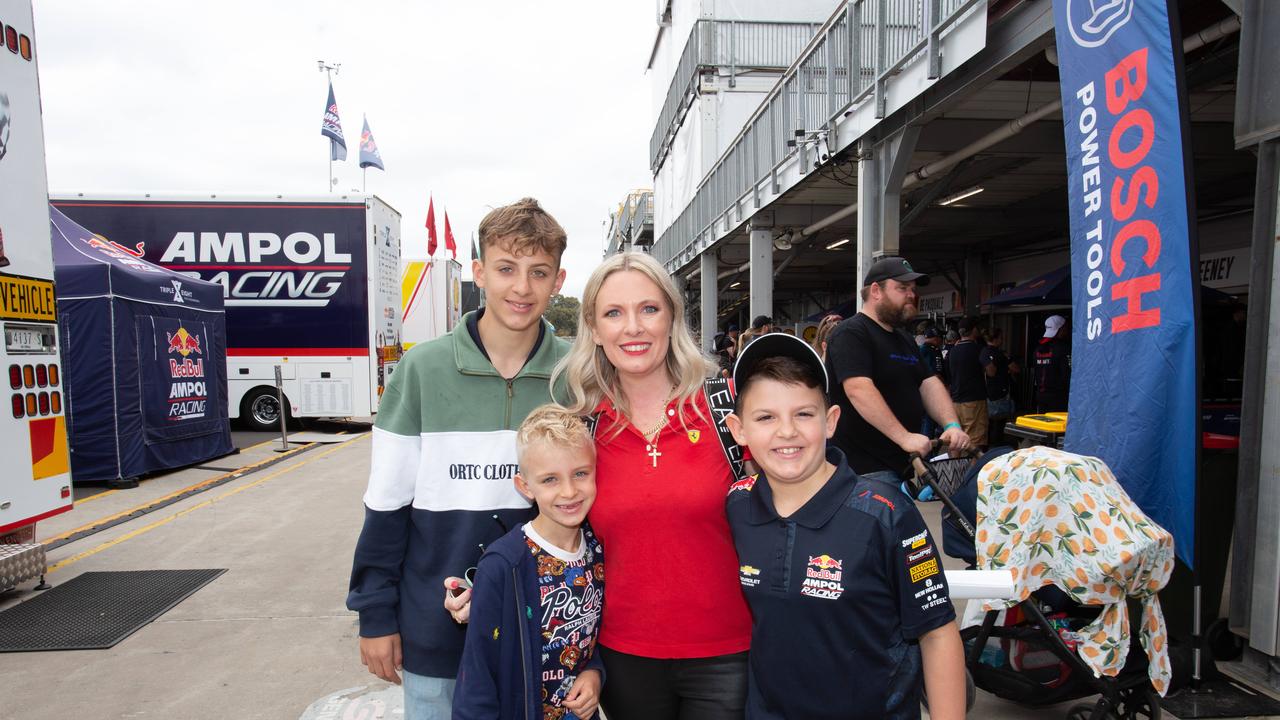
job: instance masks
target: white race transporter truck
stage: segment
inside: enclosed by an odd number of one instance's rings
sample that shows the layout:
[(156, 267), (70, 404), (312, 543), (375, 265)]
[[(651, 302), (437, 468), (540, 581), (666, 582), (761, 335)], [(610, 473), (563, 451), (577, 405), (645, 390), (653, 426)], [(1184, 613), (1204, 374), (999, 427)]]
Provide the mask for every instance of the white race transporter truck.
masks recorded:
[(370, 417), (376, 413), (381, 393), (402, 352), (400, 301), (400, 214), (374, 195), (284, 196), (142, 196), (55, 193), (52, 203), (73, 220), (124, 250), (171, 269), (223, 285), (226, 302), (228, 389), (230, 416), (255, 429), (270, 430), (280, 426), (274, 369), (280, 365), (286, 403), (291, 417)]
[(73, 508), (61, 366), (59, 352), (43, 135), (31, 5), (28, 0), (0, 0), (0, 249), (0, 324), (4, 328), (0, 362), (4, 375), (6, 402), (0, 417), (0, 585), (0, 592), (45, 573), (44, 547), (34, 542), (36, 522)]

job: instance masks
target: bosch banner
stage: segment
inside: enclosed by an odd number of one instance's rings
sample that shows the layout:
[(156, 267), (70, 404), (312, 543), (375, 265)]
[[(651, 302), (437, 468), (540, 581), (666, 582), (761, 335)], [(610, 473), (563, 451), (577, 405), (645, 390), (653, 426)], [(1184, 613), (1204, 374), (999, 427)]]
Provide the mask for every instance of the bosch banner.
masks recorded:
[(1175, 536), (1177, 555), (1189, 564), (1193, 561), (1198, 444), (1197, 295), (1192, 259), (1198, 255), (1189, 216), (1185, 95), (1181, 90), (1182, 43), (1173, 37), (1166, 0), (1054, 0), (1068, 171), (1073, 299), (1072, 377), (1066, 450), (1104, 459), (1140, 507)]

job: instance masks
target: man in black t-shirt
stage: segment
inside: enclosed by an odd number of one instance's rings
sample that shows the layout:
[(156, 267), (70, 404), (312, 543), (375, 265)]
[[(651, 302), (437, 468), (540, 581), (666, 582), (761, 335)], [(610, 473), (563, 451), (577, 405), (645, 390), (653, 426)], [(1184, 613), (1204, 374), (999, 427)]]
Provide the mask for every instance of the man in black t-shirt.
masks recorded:
[(993, 328), (987, 338), (987, 343), (979, 355), (979, 361), (985, 374), (989, 417), (988, 440), (989, 446), (994, 447), (1004, 442), (1003, 428), (1014, 413), (1014, 402), (1012, 398), (1011, 368), (1014, 364), (1002, 349), (1003, 341), (1003, 334), (1000, 328)]
[(942, 439), (958, 452), (970, 447), (970, 440), (960, 427), (947, 389), (924, 363), (912, 338), (896, 329), (917, 316), (916, 284), (928, 277), (914, 271), (902, 257), (886, 257), (875, 262), (866, 274), (861, 292), (863, 303), (859, 312), (836, 327), (828, 342), (828, 362), (830, 373), (837, 381), (831, 389), (832, 398), (842, 411), (832, 442), (844, 452), (852, 469), (859, 474), (896, 482), (909, 465), (909, 453), (928, 454), (931, 440), (919, 432), (926, 412), (943, 426)]
[(986, 388), (985, 375), (979, 361), (981, 346), (978, 340), (978, 324), (976, 318), (966, 317), (961, 320), (959, 327), (960, 338), (947, 356), (947, 374), (950, 392), (961, 427), (970, 438), (975, 446), (984, 447), (987, 442), (988, 416), (986, 401)]

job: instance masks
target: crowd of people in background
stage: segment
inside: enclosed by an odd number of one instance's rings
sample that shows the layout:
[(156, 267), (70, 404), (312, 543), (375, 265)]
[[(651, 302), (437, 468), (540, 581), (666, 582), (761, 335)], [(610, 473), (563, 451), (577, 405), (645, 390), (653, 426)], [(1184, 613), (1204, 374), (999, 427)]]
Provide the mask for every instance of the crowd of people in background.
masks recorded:
[[(1005, 347), (1006, 335), (1000, 327), (985, 327), (977, 317), (962, 317), (951, 326), (947, 321), (923, 320), (915, 325), (914, 340), (925, 368), (940, 379), (949, 392), (961, 426), (979, 448), (1006, 444), (1003, 428), (1019, 414), (1065, 412), (1070, 384), (1070, 331), (1064, 316), (1053, 314), (1046, 319), (1042, 336), (1037, 338), (1024, 359), (1010, 355)], [(731, 377), (736, 359), (749, 342), (769, 332), (791, 332), (777, 328), (769, 316), (759, 315), (747, 330), (741, 332), (734, 322), (715, 335), (713, 345), (721, 377)], [(845, 318), (837, 314), (823, 315), (809, 342), (824, 362), (828, 360), (828, 345), (833, 331)], [(919, 432), (932, 439), (941, 436), (942, 427), (926, 414)], [(1024, 368), (1030, 368), (1030, 393), (1021, 390)]]

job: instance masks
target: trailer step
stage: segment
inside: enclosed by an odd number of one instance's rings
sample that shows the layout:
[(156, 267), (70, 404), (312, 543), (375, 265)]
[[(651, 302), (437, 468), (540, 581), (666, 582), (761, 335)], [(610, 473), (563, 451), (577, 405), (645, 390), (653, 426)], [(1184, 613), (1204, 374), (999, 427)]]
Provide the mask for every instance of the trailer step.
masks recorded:
[(45, 547), (38, 543), (17, 543), (15, 544), (0, 544), (0, 592), (14, 587), (23, 581), (45, 576), (47, 564)]

